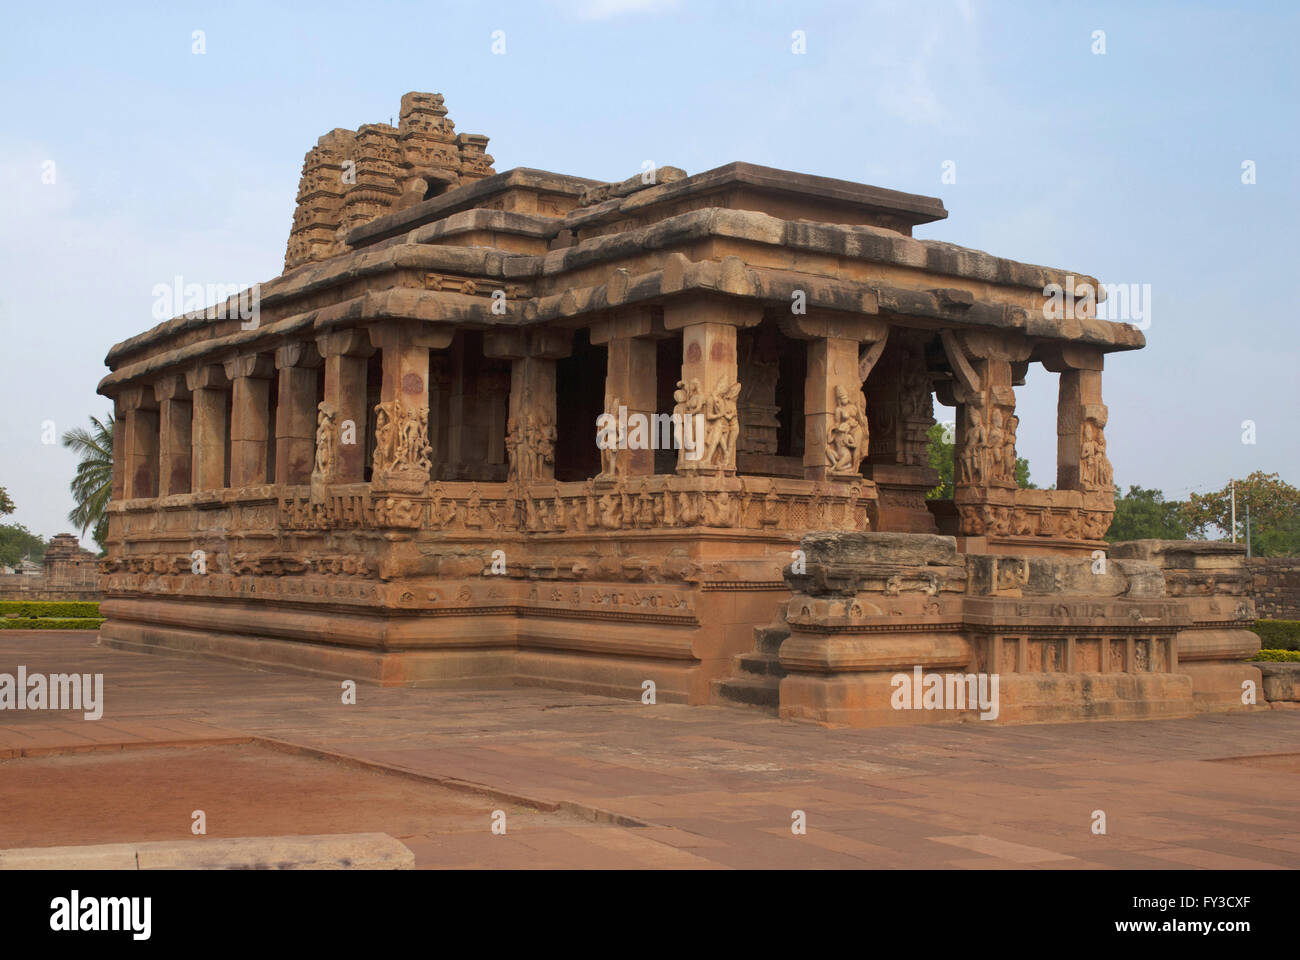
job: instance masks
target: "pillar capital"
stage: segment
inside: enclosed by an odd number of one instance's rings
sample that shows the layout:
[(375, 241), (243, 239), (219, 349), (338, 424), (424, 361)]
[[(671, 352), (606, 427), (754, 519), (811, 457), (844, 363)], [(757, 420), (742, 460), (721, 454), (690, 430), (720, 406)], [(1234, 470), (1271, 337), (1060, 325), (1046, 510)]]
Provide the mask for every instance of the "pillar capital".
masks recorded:
[(663, 325), (666, 331), (676, 331), (693, 325), (706, 323), (741, 328), (757, 326), (763, 319), (763, 305), (757, 301), (719, 295), (695, 295), (671, 299), (664, 307)]
[(1067, 343), (1049, 343), (1039, 347), (1039, 356), (1044, 367), (1051, 372), (1062, 373), (1068, 370), (1081, 370), (1102, 371), (1104, 367), (1104, 355), (1100, 348), (1088, 345)]
[(223, 368), (227, 378), (233, 381), (243, 378), (248, 378), (265, 380), (274, 376), (275, 368), (272, 356), (264, 354), (247, 354), (231, 357), (223, 362)]
[(555, 360), (570, 356), (572, 349), (572, 331), (540, 327), (487, 330), (484, 334), (483, 351), (485, 357), (514, 360), (528, 358)]
[(274, 356), (274, 365), (277, 370), (300, 367), (313, 369), (321, 366), (322, 358), (314, 343), (310, 341), (298, 341), (284, 344), (276, 348)]
[(594, 345), (603, 345), (614, 339), (638, 338), (661, 339), (668, 337), (670, 332), (665, 328), (662, 313), (652, 307), (646, 306), (613, 312), (593, 322), (590, 328), (590, 342)]
[(136, 410), (157, 409), (157, 403), (153, 390), (148, 385), (135, 384), (126, 387), (118, 393), (116, 400), (123, 412), (128, 413)]
[(455, 335), (455, 329), (450, 327), (432, 327), (418, 320), (396, 319), (375, 323), (367, 328), (370, 344), (377, 349), (390, 349), (400, 347), (420, 347), (430, 349), (448, 349)]
[(375, 351), (367, 331), (358, 329), (346, 329), (319, 334), (315, 340), (318, 353), (323, 358), (346, 356), (353, 357), (370, 357)]
[(185, 372), (187, 388), (192, 391), (202, 389), (223, 389), (228, 386), (229, 380), (222, 365), (214, 364), (197, 365)]
[(188, 385), (186, 375), (177, 373), (167, 375), (157, 381), (153, 385), (154, 396), (157, 402), (161, 403), (174, 400), (185, 400), (190, 397), (191, 391)]

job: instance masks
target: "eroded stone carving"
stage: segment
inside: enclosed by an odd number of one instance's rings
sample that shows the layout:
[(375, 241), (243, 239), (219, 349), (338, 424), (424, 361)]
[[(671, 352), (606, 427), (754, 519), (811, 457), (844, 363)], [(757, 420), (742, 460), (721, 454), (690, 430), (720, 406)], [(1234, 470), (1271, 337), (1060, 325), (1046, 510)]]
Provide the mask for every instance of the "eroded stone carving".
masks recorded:
[(704, 405), (705, 433), (702, 453), (698, 464), (704, 469), (715, 469), (719, 471), (735, 471), (736, 442), (740, 429), (737, 400), (741, 390), (741, 383), (733, 383), (725, 375), (718, 382)]
[(337, 413), (327, 402), (323, 401), (318, 405), (315, 458), (312, 480), (329, 482), (334, 478), (337, 464), (337, 449), (338, 437), (336, 421)]
[(836, 399), (836, 409), (830, 416), (831, 423), (827, 433), (826, 455), (831, 475), (851, 475), (860, 473), (862, 460), (867, 454), (869, 432), (865, 398), (861, 390), (857, 391), (857, 398), (851, 398), (845, 386), (837, 385), (834, 391)]
[(408, 474), (428, 476), (431, 465), (431, 448), (428, 442), (428, 407), (413, 408), (405, 404), (399, 398), (376, 405), (376, 441), (373, 459), (374, 475)]

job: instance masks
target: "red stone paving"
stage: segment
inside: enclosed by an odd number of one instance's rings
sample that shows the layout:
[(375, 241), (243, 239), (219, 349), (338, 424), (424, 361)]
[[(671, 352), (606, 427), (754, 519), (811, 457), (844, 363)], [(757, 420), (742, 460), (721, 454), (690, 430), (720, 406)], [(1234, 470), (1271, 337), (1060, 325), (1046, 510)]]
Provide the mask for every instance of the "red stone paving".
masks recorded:
[[(656, 706), (533, 688), (445, 691), (359, 686), (356, 706), (341, 703), (339, 681), (257, 670), (219, 662), (128, 653), (100, 647), (84, 634), (13, 631), (0, 636), (0, 671), (103, 673), (105, 713), (98, 722), (72, 714), (4, 711), (0, 718), (1, 804), (7, 809), (44, 777), (51, 804), (21, 806), (21, 828), (0, 829), (0, 846), (99, 842), (176, 836), (176, 811), (161, 799), (168, 789), (216, 795), (225, 827), (247, 834), (383, 831), (402, 838), (425, 867), (725, 867), (1028, 868), (1294, 868), (1300, 865), (1300, 713), (1283, 711), (1174, 720), (1005, 727), (977, 724), (882, 730), (825, 729), (725, 707)], [(105, 812), (85, 820), (84, 837), (58, 809), (79, 797), (75, 771), (103, 770), (99, 796)], [(496, 837), (488, 829), (492, 809), (507, 810), (508, 833)], [(382, 765), (424, 778), (377, 773), (345, 762)], [(791, 835), (793, 810), (805, 811), (808, 835)], [(1091, 833), (1094, 810), (1106, 811), (1107, 835)], [(293, 755), (289, 744), (338, 759)], [(279, 749), (249, 742), (259, 737), (281, 742)], [(317, 809), (312, 793), (334, 800)], [(58, 768), (61, 782), (39, 772)]]

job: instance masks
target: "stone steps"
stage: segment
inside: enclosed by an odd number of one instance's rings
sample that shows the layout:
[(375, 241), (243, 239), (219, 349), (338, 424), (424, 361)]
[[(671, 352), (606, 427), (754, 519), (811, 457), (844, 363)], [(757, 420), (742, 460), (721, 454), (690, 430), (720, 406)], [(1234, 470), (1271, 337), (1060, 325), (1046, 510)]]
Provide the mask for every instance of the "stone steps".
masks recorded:
[(779, 663), (779, 651), (781, 644), (789, 635), (789, 629), (783, 622), (755, 629), (755, 650), (735, 656), (732, 677), (713, 681), (714, 701), (721, 704), (756, 707), (774, 715), (779, 711), (779, 684), (785, 673)]

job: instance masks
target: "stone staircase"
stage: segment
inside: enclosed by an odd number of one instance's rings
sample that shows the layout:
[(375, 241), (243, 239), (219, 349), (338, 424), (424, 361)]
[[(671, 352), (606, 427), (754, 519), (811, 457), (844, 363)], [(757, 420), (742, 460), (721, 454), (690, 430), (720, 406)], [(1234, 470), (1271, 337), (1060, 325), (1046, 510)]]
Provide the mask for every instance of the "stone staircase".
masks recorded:
[(786, 675), (779, 662), (779, 648), (791, 631), (783, 621), (754, 629), (755, 650), (735, 656), (732, 677), (713, 681), (714, 703), (755, 707), (773, 715), (778, 713), (780, 680)]

